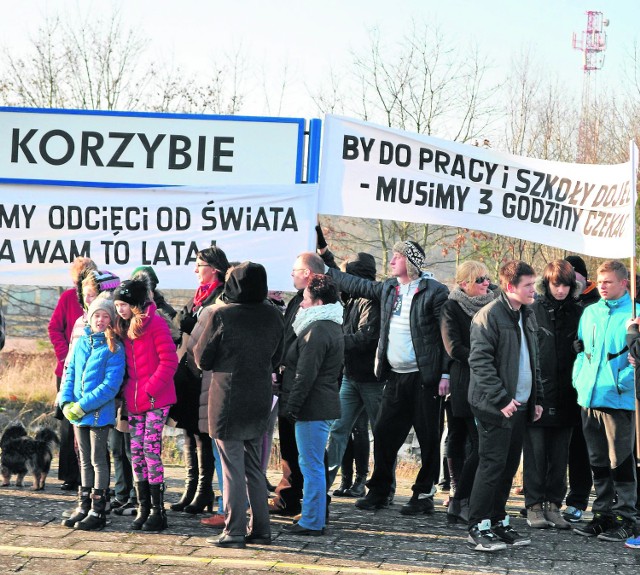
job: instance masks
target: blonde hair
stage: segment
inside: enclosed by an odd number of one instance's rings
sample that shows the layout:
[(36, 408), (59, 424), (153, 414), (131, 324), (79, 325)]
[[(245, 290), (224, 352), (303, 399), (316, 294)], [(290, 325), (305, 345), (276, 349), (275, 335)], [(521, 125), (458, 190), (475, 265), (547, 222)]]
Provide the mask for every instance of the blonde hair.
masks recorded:
[(597, 274), (605, 273), (610, 272), (614, 272), (618, 280), (628, 280), (629, 276), (628, 271), (625, 265), (621, 262), (617, 260), (607, 260), (600, 265), (597, 269)]
[(476, 278), (489, 275), (489, 271), (486, 265), (481, 262), (473, 260), (467, 260), (458, 266), (456, 270), (455, 282), (459, 285), (463, 282), (471, 283), (475, 283)]
[(114, 327), (115, 333), (123, 340), (126, 338), (133, 340), (138, 338), (142, 335), (144, 328), (144, 321), (147, 317), (147, 314), (140, 308), (136, 306), (130, 306), (132, 313), (132, 317), (126, 320), (118, 314), (117, 315)]
[(90, 270), (97, 270), (97, 265), (89, 258), (84, 256), (80, 256), (75, 258), (71, 265), (70, 273), (72, 278), (73, 284), (77, 285), (82, 278), (85, 273)]
[(107, 345), (109, 350), (113, 353), (115, 353), (118, 347), (118, 344), (120, 340), (118, 336), (115, 331), (113, 326), (109, 325), (104, 332)]

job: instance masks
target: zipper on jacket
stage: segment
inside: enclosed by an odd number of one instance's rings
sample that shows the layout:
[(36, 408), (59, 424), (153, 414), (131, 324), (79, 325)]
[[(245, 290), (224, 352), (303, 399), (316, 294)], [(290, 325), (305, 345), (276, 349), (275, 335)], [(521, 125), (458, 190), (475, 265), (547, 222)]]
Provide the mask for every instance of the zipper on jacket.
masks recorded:
[(138, 382), (137, 371), (135, 351), (135, 340), (132, 340), (132, 355), (134, 371), (135, 380), (134, 399), (134, 405), (137, 412), (138, 410), (137, 400), (138, 392)]

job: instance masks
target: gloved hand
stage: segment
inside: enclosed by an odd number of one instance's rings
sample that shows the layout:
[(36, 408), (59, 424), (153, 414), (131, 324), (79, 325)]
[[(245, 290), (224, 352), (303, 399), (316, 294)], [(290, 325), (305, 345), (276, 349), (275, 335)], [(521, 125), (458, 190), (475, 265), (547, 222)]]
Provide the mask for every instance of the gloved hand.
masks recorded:
[(69, 412), (74, 418), (75, 420), (79, 420), (83, 418), (86, 414), (86, 413), (81, 407), (79, 403), (75, 402), (70, 409)]
[(576, 354), (583, 352), (584, 352), (584, 344), (582, 340), (577, 340), (573, 341), (572, 347)]
[(320, 225), (316, 225), (315, 227), (317, 238), (317, 249), (321, 250), (327, 247), (327, 243), (324, 237), (323, 233), (322, 228)]
[(192, 331), (197, 322), (197, 317), (190, 313), (185, 313), (180, 320), (180, 329), (182, 333), (191, 334)]
[(65, 418), (71, 422), (73, 423), (74, 419), (75, 419), (73, 415), (72, 416), (71, 411), (72, 407), (76, 404), (73, 402), (67, 402), (69, 403), (65, 403), (62, 407), (62, 412)]

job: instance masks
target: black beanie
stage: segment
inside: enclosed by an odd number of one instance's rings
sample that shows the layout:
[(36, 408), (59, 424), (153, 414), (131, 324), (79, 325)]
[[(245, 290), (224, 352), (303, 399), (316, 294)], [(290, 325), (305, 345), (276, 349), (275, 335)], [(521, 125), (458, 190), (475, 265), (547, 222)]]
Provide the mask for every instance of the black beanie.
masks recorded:
[(586, 279), (588, 279), (588, 274), (586, 265), (583, 259), (576, 255), (566, 256), (565, 260), (569, 262), (577, 273), (581, 274)]
[(149, 293), (150, 289), (149, 283), (146, 277), (138, 276), (138, 279), (125, 280), (117, 287), (113, 293), (113, 301), (122, 301), (134, 307), (143, 308), (150, 299)]

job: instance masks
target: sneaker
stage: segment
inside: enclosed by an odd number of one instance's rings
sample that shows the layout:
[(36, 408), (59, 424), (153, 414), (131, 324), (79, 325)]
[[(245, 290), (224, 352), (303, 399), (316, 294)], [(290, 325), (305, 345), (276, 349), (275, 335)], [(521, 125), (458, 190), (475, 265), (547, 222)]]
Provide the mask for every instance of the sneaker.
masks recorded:
[(369, 510), (386, 509), (389, 505), (387, 497), (380, 497), (379, 495), (375, 495), (372, 491), (368, 491), (370, 492), (364, 497), (357, 499), (355, 503), (356, 507), (363, 510)]
[(120, 508), (125, 506), (127, 503), (119, 500), (116, 498), (117, 499), (113, 499), (110, 503), (111, 510), (114, 511)]
[(565, 520), (559, 509), (559, 506), (551, 502), (547, 502), (544, 506), (544, 517), (545, 519), (551, 527), (555, 527), (556, 529), (567, 530), (571, 528), (571, 524)]
[(414, 493), (408, 502), (400, 509), (400, 513), (403, 515), (431, 514), (434, 510), (434, 503), (433, 496), (425, 493)]
[(544, 529), (550, 526), (552, 524), (545, 518), (545, 512), (541, 503), (537, 503), (527, 508), (527, 512), (526, 519), (528, 525), (533, 528), (538, 529)]
[(496, 535), (492, 532), (490, 522), (488, 519), (474, 525), (469, 529), (467, 541), (467, 545), (471, 550), (486, 552), (494, 552), (500, 550), (506, 549), (507, 545), (498, 539)]
[(625, 547), (637, 549), (640, 548), (640, 535), (636, 536), (633, 536), (628, 538), (625, 543)]
[(121, 516), (131, 516), (136, 515), (137, 511), (137, 503), (131, 502), (133, 501), (128, 501), (127, 503), (117, 508), (113, 509), (115, 515)]
[(531, 544), (531, 539), (518, 533), (510, 524), (510, 519), (508, 515), (503, 520), (491, 526), (491, 529), (498, 538), (509, 545), (518, 546), (527, 546)]
[(600, 512), (595, 512), (591, 521), (584, 526), (576, 527), (572, 527), (575, 534), (588, 537), (595, 537), (605, 532), (613, 526), (613, 517), (604, 514)]
[(563, 518), (570, 523), (577, 523), (581, 521), (583, 516), (583, 511), (573, 506), (567, 506), (562, 513)]
[(634, 536), (634, 527), (635, 523), (630, 519), (618, 515), (614, 519), (613, 525), (603, 533), (602, 533), (597, 536), (598, 540), (617, 542), (625, 541)]

